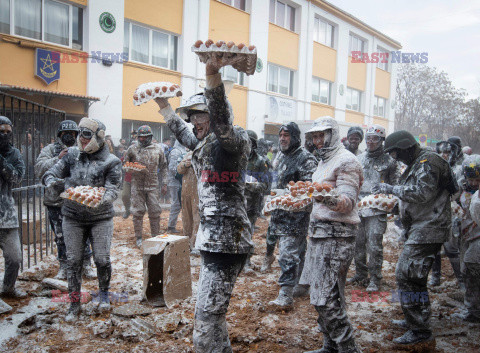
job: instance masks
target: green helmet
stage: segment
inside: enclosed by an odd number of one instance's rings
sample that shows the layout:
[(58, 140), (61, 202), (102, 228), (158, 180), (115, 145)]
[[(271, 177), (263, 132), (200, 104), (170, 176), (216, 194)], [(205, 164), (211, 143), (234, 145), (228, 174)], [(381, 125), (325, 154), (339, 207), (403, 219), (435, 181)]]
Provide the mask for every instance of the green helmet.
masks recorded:
[(144, 125), (139, 127), (137, 133), (139, 137), (142, 136), (153, 136), (153, 133), (151, 127), (147, 125)]
[(480, 155), (476, 154), (472, 154), (472, 155), (466, 157), (463, 162), (462, 165), (464, 176), (467, 178), (476, 178), (480, 177)]
[(409, 132), (405, 130), (400, 130), (389, 135), (386, 139), (384, 148), (385, 152), (389, 152), (395, 149), (400, 149), (404, 150), (414, 146), (418, 144), (413, 135)]
[(247, 133), (251, 141), (254, 148), (258, 147), (257, 146), (258, 136), (253, 130), (247, 130)]

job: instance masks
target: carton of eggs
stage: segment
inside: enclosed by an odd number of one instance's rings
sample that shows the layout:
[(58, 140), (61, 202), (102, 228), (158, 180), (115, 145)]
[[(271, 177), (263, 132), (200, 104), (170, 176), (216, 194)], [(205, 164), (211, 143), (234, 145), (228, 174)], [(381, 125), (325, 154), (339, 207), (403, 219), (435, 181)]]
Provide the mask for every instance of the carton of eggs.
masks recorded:
[(93, 208), (98, 207), (105, 193), (106, 189), (102, 187), (80, 186), (68, 188), (65, 192), (61, 193), (60, 196), (65, 199), (71, 200), (80, 204)]
[(360, 200), (357, 205), (359, 209), (372, 208), (387, 212), (387, 213), (391, 213), (398, 202), (398, 198), (392, 195), (380, 194), (376, 194), (372, 195), (368, 195)]
[(156, 98), (170, 98), (182, 96), (182, 93), (179, 85), (168, 82), (148, 82), (150, 83), (141, 84), (136, 90), (133, 96), (133, 103), (137, 106)]

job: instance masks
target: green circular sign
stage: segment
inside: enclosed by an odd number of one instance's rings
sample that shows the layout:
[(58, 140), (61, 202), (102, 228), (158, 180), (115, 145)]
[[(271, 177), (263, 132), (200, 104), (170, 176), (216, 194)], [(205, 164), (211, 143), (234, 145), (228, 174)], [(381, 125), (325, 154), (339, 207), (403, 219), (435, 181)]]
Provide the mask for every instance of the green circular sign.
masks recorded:
[(103, 12), (100, 16), (99, 20), (100, 26), (104, 32), (108, 33), (112, 33), (116, 28), (116, 21), (114, 17), (111, 13), (107, 12)]
[(256, 70), (259, 74), (263, 69), (263, 63), (261, 59), (259, 58), (257, 58), (256, 69)]

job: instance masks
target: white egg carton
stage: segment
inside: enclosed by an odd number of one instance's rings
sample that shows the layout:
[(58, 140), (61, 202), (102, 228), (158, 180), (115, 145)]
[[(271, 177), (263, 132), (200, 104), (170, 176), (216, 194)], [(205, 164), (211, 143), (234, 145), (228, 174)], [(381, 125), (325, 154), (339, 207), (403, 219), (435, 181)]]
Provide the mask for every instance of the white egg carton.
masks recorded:
[(380, 210), (389, 213), (391, 213), (398, 202), (398, 198), (393, 195), (389, 194), (373, 194), (365, 197), (360, 200), (357, 205), (359, 209), (371, 208)]
[[(233, 42), (226, 43), (223, 41), (219, 41), (215, 43), (209, 39), (204, 43), (199, 39), (192, 47), (192, 52), (196, 53), (202, 63), (206, 63), (210, 56), (223, 54), (228, 58), (232, 58), (232, 65), (237, 71), (246, 73), (247, 75), (251, 75), (255, 72), (257, 60), (257, 50), (255, 46), (248, 46), (242, 43), (237, 45)], [(240, 62), (237, 59), (233, 60), (233, 58), (237, 58), (239, 55), (241, 58)]]
[(74, 187), (69, 188), (60, 194), (60, 197), (73, 201), (88, 207), (94, 208), (98, 207), (105, 193), (106, 189), (103, 187), (79, 186), (72, 188)]
[(133, 103), (137, 106), (156, 98), (172, 98), (182, 96), (182, 92), (179, 85), (168, 82), (150, 82), (139, 85), (135, 92), (133, 98)]

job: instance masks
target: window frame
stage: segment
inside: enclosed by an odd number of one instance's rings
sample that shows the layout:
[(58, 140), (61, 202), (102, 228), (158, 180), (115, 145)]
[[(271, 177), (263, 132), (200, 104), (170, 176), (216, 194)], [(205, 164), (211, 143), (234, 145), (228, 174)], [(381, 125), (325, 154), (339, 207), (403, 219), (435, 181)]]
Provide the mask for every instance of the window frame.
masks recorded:
[[(276, 64), (268, 63), (267, 68), (268, 72), (267, 73), (267, 86), (266, 91), (290, 97), (294, 97), (295, 72), (295, 71), (288, 68), (277, 65)], [(283, 93), (280, 92), (280, 77), (282, 69), (284, 71), (288, 71), (289, 73), (289, 81), (288, 92), (287, 94)], [(271, 68), (273, 67), (277, 69), (276, 80), (277, 91), (274, 91), (269, 89), (270, 81), (270, 76)]]
[(247, 8), (247, 1), (249, 0), (244, 0), (244, 6), (245, 8), (243, 9), (236, 6), (235, 5), (235, 0), (217, 0), (220, 2), (225, 4), (229, 6), (231, 6), (239, 10), (244, 11), (246, 12)]
[[(288, 30), (294, 32), (296, 31), (297, 23), (296, 16), (297, 12), (297, 8), (291, 5), (287, 2), (286, 1), (274, 0), (270, 0), (269, 7), (269, 12), (272, 10), (270, 8), (272, 1), (273, 1), (275, 5), (274, 8), (274, 13), (273, 15), (274, 22), (271, 21), (271, 17), (272, 15), (269, 13), (269, 18), (269, 22), (279, 26)], [(277, 23), (277, 13), (278, 3), (280, 3), (285, 6), (284, 16), (283, 20), (283, 24), (281, 24)], [(287, 18), (287, 16), (289, 8), (291, 9), (291, 14), (292, 14), (290, 18), (293, 19), (293, 29), (286, 25), (288, 23)]]
[[(125, 27), (128, 25), (129, 40), (128, 45), (128, 61), (135, 63), (157, 67), (173, 71), (177, 71), (178, 67), (178, 46), (179, 36), (175, 34), (162, 30), (150, 27), (140, 24), (137, 22), (125, 19), (124, 22), (124, 38), (123, 49), (125, 49)], [(136, 60), (133, 60), (131, 55), (132, 49), (132, 25), (134, 25), (142, 28), (148, 30), (148, 63)], [(168, 40), (167, 59), (168, 67), (161, 66), (153, 64), (153, 54), (152, 50), (153, 42), (153, 32), (158, 32), (164, 34), (168, 36)], [(172, 53), (170, 49), (172, 46), (175, 47), (174, 42), (175, 38), (177, 42), (176, 49), (174, 64), (174, 67), (171, 67)]]
[[(314, 102), (327, 105), (332, 105), (332, 90), (333, 82), (314, 76), (312, 78), (312, 88), (315, 84), (318, 85), (318, 100), (314, 100), (313, 93), (313, 88), (312, 91), (312, 102)], [(325, 103), (321, 101), (322, 95), (321, 96), (321, 91), (322, 83), (326, 83), (328, 86), (328, 91), (327, 102)]]
[[(319, 16), (315, 16), (314, 19), (314, 29), (313, 40), (321, 44), (329, 47), (333, 49), (335, 48), (335, 30), (336, 26), (330, 22), (323, 18)], [(331, 45), (328, 44), (321, 41), (319, 36), (320, 34), (320, 26), (323, 22), (327, 26), (326, 28), (327, 30), (330, 25), (331, 29), (331, 35), (330, 37)], [(328, 32), (326, 30), (325, 35), (325, 39)], [(317, 26), (317, 22), (318, 24), (318, 29)]]
[[(359, 51), (363, 54), (364, 52), (365, 54), (366, 40), (355, 34), (351, 33), (349, 35), (349, 56), (352, 56), (352, 51)], [(361, 42), (362, 44), (361, 49), (359, 50), (353, 50), (352, 47), (352, 40), (354, 39)]]
[(389, 62), (390, 52), (385, 49), (381, 48), (382, 47), (377, 47), (377, 53), (386, 53), (388, 54), (386, 63), (382, 63), (383, 58), (380, 57), (380, 54), (379, 56), (379, 60), (376, 67), (383, 70), (387, 72), (389, 72)]
[[(387, 112), (387, 99), (382, 97), (376, 96), (374, 96), (374, 97), (373, 116), (382, 117), (382, 118), (386, 118)], [(383, 114), (381, 115), (378, 110), (379, 108), (379, 101), (383, 101)]]
[[(40, 18), (41, 24), (40, 28), (41, 34), (40, 39), (35, 38), (17, 34), (15, 32), (15, 6), (16, 0), (9, 0), (9, 33), (6, 34), (34, 41), (44, 43), (50, 44), (61, 47), (66, 48), (83, 51), (84, 47), (84, 15), (85, 17), (84, 7), (75, 5), (70, 3), (56, 0), (49, 0), (49, 1), (58, 3), (63, 5), (68, 6), (68, 23), (69, 27), (68, 40), (68, 45), (66, 45), (46, 40), (45, 37), (45, 21), (46, 11), (45, 0), (41, 0), (41, 9)], [(75, 7), (82, 10), (82, 18), (81, 49), (73, 48), (73, 7)]]
[[(234, 80), (234, 84), (242, 86), (246, 86), (245, 81), (245, 74), (242, 72), (237, 71), (237, 70), (232, 67), (232, 69), (236, 71), (237, 75), (237, 77), (235, 81)], [(221, 68), (219, 72), (221, 73), (222, 80), (230, 80), (230, 77), (228, 77), (225, 69), (229, 66), (225, 66)]]
[[(361, 113), (362, 111), (363, 106), (362, 105), (362, 94), (363, 92), (359, 90), (353, 88), (347, 87), (346, 92), (346, 100), (345, 109)], [(353, 109), (352, 99), (353, 95), (351, 94), (354, 92), (358, 93), (358, 110)], [(350, 97), (350, 108), (348, 107), (348, 103)]]

